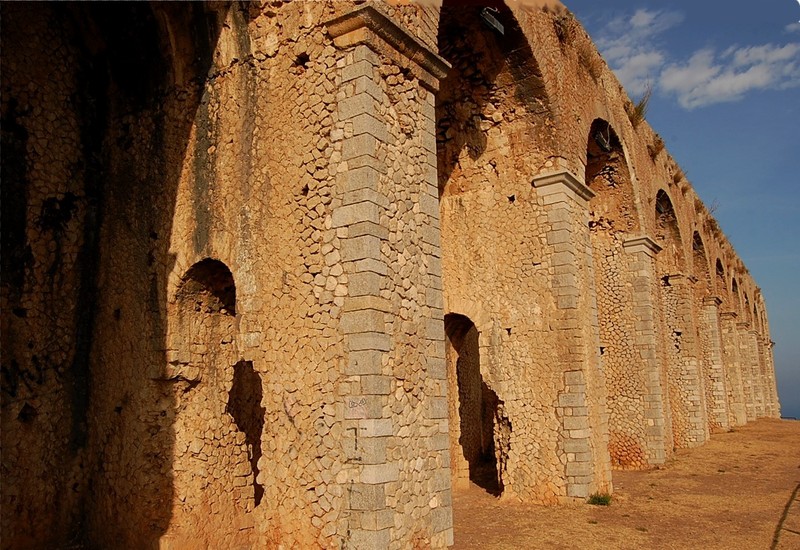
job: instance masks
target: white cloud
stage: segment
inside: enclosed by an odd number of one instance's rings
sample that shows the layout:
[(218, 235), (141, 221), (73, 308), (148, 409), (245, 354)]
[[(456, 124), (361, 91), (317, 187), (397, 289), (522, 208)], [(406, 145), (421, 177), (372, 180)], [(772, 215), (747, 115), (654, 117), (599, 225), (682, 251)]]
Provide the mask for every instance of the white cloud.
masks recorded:
[(770, 44), (752, 47), (730, 48), (720, 55), (709, 49), (703, 49), (693, 54), (688, 61), (668, 64), (663, 69), (658, 82), (659, 90), (665, 93), (675, 95), (680, 105), (688, 109), (724, 102), (736, 101), (743, 98), (748, 92), (756, 90), (779, 89), (800, 85), (800, 65), (797, 60), (800, 53), (800, 44), (795, 43), (780, 46)]
[(791, 33), (796, 32), (800, 33), (800, 21), (787, 25), (785, 28), (785, 31)]
[[(680, 105), (688, 109), (724, 102), (737, 101), (753, 90), (783, 89), (800, 85), (800, 42), (781, 45), (769, 44), (740, 47), (733, 46), (719, 53), (713, 48), (698, 49), (685, 60), (673, 59), (659, 42), (660, 35), (683, 22), (683, 14), (674, 11), (639, 9), (629, 16), (616, 18), (608, 23), (597, 40), (598, 46), (624, 86), (633, 95), (643, 94), (650, 84), (660, 93), (674, 96)], [(786, 27), (789, 32), (800, 31), (800, 22)]]
[(639, 9), (629, 17), (619, 17), (609, 22), (597, 41), (599, 48), (627, 90), (635, 94), (642, 94), (651, 82), (655, 80), (666, 59), (664, 54), (655, 43), (655, 39), (658, 35), (680, 23), (683, 19), (682, 13), (660, 10)]

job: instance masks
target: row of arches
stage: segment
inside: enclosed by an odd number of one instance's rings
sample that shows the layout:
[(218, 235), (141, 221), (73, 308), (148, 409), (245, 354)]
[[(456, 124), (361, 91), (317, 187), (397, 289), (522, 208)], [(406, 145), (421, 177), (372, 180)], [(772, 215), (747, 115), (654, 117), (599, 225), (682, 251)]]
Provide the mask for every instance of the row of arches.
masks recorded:
[[(482, 323), (478, 343), (465, 353), (456, 326), (471, 326), (458, 309), (445, 309), (451, 369), (451, 449), (455, 482), (491, 464), (499, 487), (545, 501), (536, 478), (551, 459), (541, 452), (524, 458), (537, 464), (528, 472), (525, 465), (499, 464), (503, 456), (497, 411), (485, 411), (482, 403), (498, 401), (511, 425), (528, 424), (539, 404), (521, 396), (527, 384), (538, 389), (558, 377), (559, 356), (541, 348), (556, 348), (573, 333), (551, 327), (568, 326), (591, 340), (594, 326), (601, 377), (592, 374), (593, 352), (584, 355), (587, 401), (602, 399), (608, 410), (608, 425), (586, 412), (595, 447), (607, 428), (609, 460), (616, 468), (644, 468), (664, 462), (675, 449), (702, 444), (712, 433), (767, 413), (768, 376), (763, 366), (769, 355), (760, 348), (770, 341), (759, 291), (714, 220), (648, 126), (630, 115), (631, 104), (570, 13), (515, 10), (498, 5), (492, 15), (505, 28), (514, 29), (508, 36), (482, 23), (482, 9), (453, 11), (445, 1), (439, 26), (439, 51), (453, 66), (436, 100), (445, 304), (478, 299), (491, 321)], [(518, 184), (561, 169), (586, 187), (588, 217), (569, 207), (553, 213), (552, 202)], [(569, 251), (576, 266), (553, 265), (548, 255), (561, 256), (569, 248), (562, 229), (569, 226), (579, 246), (584, 222), (592, 261), (583, 269), (581, 253)], [(480, 380), (497, 396), (491, 400), (470, 394), (457, 384), (473, 361), (479, 362)], [(578, 286), (587, 296), (563, 296), (564, 288), (535, 289), (544, 280), (536, 266), (549, 266), (559, 280)], [(537, 449), (536, 429), (512, 431), (510, 448)], [(504, 91), (520, 83), (519, 67), (524, 65), (526, 78), (537, 82), (524, 102)], [(479, 462), (463, 433), (481, 434), (483, 460)], [(576, 319), (563, 323), (542, 315), (562, 316), (561, 307), (577, 307)], [(543, 245), (536, 239), (556, 225), (563, 233)], [(495, 420), (492, 438), (480, 430), (488, 416)], [(470, 407), (484, 414), (469, 427)], [(578, 419), (566, 419), (563, 426), (580, 426)], [(525, 55), (506, 56), (510, 49)], [(506, 379), (521, 387), (509, 389)], [(749, 407), (745, 415), (733, 411)], [(499, 239), (514, 241), (512, 248)]]

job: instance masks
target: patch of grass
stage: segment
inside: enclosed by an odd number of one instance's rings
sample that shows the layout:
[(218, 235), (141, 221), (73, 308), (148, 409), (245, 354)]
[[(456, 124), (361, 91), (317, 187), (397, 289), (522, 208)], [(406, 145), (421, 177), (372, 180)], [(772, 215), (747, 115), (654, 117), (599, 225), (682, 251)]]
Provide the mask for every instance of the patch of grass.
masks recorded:
[(652, 95), (653, 89), (651, 85), (648, 85), (643, 95), (635, 105), (631, 102), (626, 104), (625, 109), (629, 119), (635, 130), (644, 120), (646, 116), (650, 99)]
[(602, 74), (603, 67), (603, 63), (598, 53), (594, 50), (589, 42), (580, 42), (577, 47), (577, 51), (579, 62), (587, 71), (592, 79), (593, 79), (596, 83)]
[(591, 505), (604, 506), (609, 506), (612, 500), (612, 496), (607, 493), (595, 493), (590, 495), (587, 501), (587, 503)]
[(562, 46), (567, 44), (571, 41), (573, 32), (573, 17), (571, 13), (567, 11), (566, 13), (557, 14), (553, 19), (554, 30), (559, 42)]
[(681, 168), (677, 167), (675, 168), (678, 168), (674, 171), (672, 176), (673, 184), (677, 185), (678, 184), (685, 179), (685, 174), (684, 172)]
[(665, 145), (663, 139), (658, 135), (656, 135), (652, 144), (648, 144), (647, 149), (652, 161), (655, 162), (655, 161), (659, 154), (664, 149)]

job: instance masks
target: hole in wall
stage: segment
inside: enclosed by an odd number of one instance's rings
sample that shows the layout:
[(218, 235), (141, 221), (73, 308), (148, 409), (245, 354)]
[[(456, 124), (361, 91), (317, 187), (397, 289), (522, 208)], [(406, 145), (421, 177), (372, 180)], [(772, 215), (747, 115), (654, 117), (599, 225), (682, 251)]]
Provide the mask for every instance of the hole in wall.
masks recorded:
[(507, 197), (510, 204), (511, 202), (511, 204), (515, 203), (516, 197), (515, 199), (515, 195), (511, 195)]
[(21, 422), (27, 424), (32, 422), (38, 415), (38, 411), (32, 406), (26, 402), (22, 407), (16, 418)]
[(309, 53), (304, 52), (297, 55), (293, 64), (295, 67), (299, 67), (305, 69), (306, 69), (310, 60)]
[(260, 505), (264, 492), (264, 488), (258, 481), (258, 462), (262, 455), (261, 438), (263, 432), (265, 413), (265, 408), (261, 406), (263, 392), (260, 374), (254, 370), (252, 362), (243, 360), (233, 365), (234, 373), (233, 382), (230, 392), (226, 412), (231, 415), (238, 429), (244, 433), (253, 476), (255, 506)]

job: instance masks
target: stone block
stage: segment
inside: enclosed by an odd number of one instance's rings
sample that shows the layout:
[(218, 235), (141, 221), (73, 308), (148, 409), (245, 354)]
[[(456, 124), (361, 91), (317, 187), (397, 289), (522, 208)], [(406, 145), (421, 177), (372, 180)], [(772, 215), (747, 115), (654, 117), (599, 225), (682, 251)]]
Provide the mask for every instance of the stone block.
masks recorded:
[(342, 143), (342, 160), (347, 160), (362, 156), (375, 157), (377, 150), (377, 139), (373, 136), (369, 134), (361, 134), (359, 135), (344, 139)]
[(376, 310), (359, 310), (342, 313), (340, 322), (340, 326), (343, 333), (350, 334), (372, 332), (383, 333), (386, 325), (384, 313)]
[(353, 297), (370, 295), (375, 296), (379, 295), (384, 276), (380, 275), (376, 273), (367, 271), (353, 274), (349, 276), (348, 289), (348, 295)]
[(374, 67), (371, 63), (365, 60), (363, 60), (351, 64), (344, 67), (341, 72), (342, 82), (344, 83), (360, 77), (365, 77), (371, 80), (373, 75)]
[(378, 510), (385, 507), (385, 490), (384, 485), (378, 484), (371, 484), (353, 483), (350, 487), (349, 494), (350, 508), (354, 510)]
[(564, 407), (583, 407), (585, 404), (585, 396), (582, 394), (578, 394), (570, 393), (568, 394), (560, 394), (558, 398), (558, 402), (559, 406)]
[(448, 418), (448, 406), (446, 398), (442, 397), (434, 397), (429, 399), (428, 412), (428, 418), (438, 419)]
[(389, 376), (375, 375), (366, 375), (361, 377), (361, 385), (362, 393), (374, 395), (387, 395), (391, 392), (392, 380)]
[(365, 92), (340, 101), (338, 105), (339, 120), (349, 120), (360, 114), (367, 113), (372, 114), (376, 112), (375, 101), (373, 97)]
[(370, 531), (379, 531), (393, 526), (394, 522), (394, 510), (380, 510), (378, 511), (364, 511), (359, 513), (358, 516), (360, 519), (360, 524), (363, 529)]
[(344, 418), (352, 420), (375, 418), (380, 418), (382, 411), (382, 407), (384, 399), (382, 396), (366, 395), (353, 395), (344, 397)]
[(360, 550), (371, 550), (389, 548), (391, 539), (389, 529), (376, 530), (376, 531), (361, 529), (355, 529), (350, 532), (349, 540), (346, 545), (347, 549)]
[[(359, 437), (356, 441), (356, 447), (361, 456), (360, 457), (363, 464), (371, 465), (382, 464), (386, 462), (386, 446), (388, 437)], [(362, 474), (361, 481), (365, 483), (380, 483), (377, 481), (367, 481)], [(369, 471), (373, 473), (374, 469)], [(394, 480), (385, 480), (389, 482)]]
[(348, 297), (343, 307), (343, 311), (347, 312), (352, 311), (364, 310), (371, 309), (386, 312), (391, 312), (391, 303), (387, 300), (379, 296), (369, 295), (357, 296)]
[[(369, 134), (381, 142), (385, 143), (389, 141), (388, 132), (385, 125), (382, 121), (368, 113), (364, 113), (354, 116), (352, 120), (354, 137), (363, 134)], [(377, 92), (381, 93), (379, 87)]]
[(379, 184), (380, 174), (373, 166), (360, 166), (362, 167), (353, 168), (337, 175), (337, 183), (342, 187), (345, 192), (353, 191), (366, 188), (373, 189), (377, 189)]
[(570, 483), (567, 487), (567, 494), (569, 497), (580, 498), (588, 498), (589, 494), (589, 484), (582, 484)]
[[(362, 202), (368, 202), (373, 203), (381, 207), (385, 208), (389, 206), (389, 201), (387, 197), (373, 188), (364, 187), (357, 189), (345, 191), (342, 202), (345, 205), (354, 204)], [(375, 223), (379, 223), (377, 220)]]
[(439, 202), (438, 197), (433, 197), (427, 194), (422, 194), (419, 199), (420, 209), (421, 212), (438, 219), (439, 217)]
[(436, 533), (444, 531), (453, 527), (452, 508), (443, 506), (433, 509), (431, 512), (431, 528), (432, 532)]
[(361, 483), (372, 484), (380, 484), (395, 481), (399, 478), (399, 469), (397, 464), (393, 462), (392, 463), (372, 464), (367, 464), (363, 466), (360, 477)]
[(427, 373), (430, 378), (438, 380), (445, 380), (447, 376), (446, 360), (441, 358), (428, 357), (426, 361), (427, 363)]
[(377, 237), (369, 235), (364, 235), (358, 237), (343, 239), (341, 245), (341, 256), (344, 261), (355, 261), (365, 259), (381, 260), (381, 240)]
[(569, 416), (562, 419), (564, 428), (568, 430), (573, 430), (588, 429), (588, 417)]
[(388, 274), (388, 268), (384, 262), (380, 260), (371, 258), (367, 258), (355, 261), (348, 264), (348, 273), (371, 272), (384, 276)]
[(389, 436), (393, 434), (393, 428), (391, 419), (387, 418), (377, 418), (373, 419), (363, 419), (358, 421), (359, 437), (367, 437), (371, 438)]
[(379, 375), (382, 370), (382, 360), (383, 352), (374, 350), (367, 350), (365, 351), (351, 351), (348, 356), (348, 359), (345, 371), (345, 375)]
[(564, 378), (565, 384), (571, 386), (576, 385), (580, 385), (584, 384), (584, 376), (582, 371), (569, 371), (564, 373)]
[(433, 340), (443, 340), (445, 336), (444, 329), (444, 323), (442, 320), (428, 319), (426, 322), (426, 338)]
[(372, 350), (389, 351), (391, 348), (391, 340), (389, 335), (383, 333), (373, 332), (366, 332), (348, 335), (347, 342), (348, 349), (352, 352), (366, 350)]
[(365, 235), (369, 235), (374, 236), (384, 241), (389, 239), (389, 233), (388, 229), (375, 223), (367, 221), (362, 221), (349, 226), (347, 227), (349, 239)]

